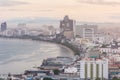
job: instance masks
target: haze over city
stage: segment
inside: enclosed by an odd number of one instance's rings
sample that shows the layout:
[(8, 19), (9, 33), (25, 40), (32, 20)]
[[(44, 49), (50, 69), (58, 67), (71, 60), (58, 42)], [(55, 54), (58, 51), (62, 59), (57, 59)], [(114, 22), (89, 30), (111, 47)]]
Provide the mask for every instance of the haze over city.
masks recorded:
[(24, 18), (30, 19), (43, 18), (50, 20), (60, 20), (60, 18), (67, 14), (73, 19), (78, 21), (95, 22), (106, 22), (119, 23), (120, 21), (120, 10), (119, 12), (120, 6), (120, 1), (118, 0), (0, 0), (0, 11), (1, 18), (0, 16), (0, 21), (12, 20), (16, 19), (20, 19), (24, 20)]
[(0, 58), (0, 80), (120, 80), (120, 0), (0, 0)]

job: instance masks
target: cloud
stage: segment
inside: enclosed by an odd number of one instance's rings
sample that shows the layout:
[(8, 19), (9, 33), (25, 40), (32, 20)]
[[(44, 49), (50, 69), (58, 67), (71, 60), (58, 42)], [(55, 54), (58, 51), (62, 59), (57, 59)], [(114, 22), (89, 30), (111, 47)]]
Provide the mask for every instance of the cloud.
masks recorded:
[(41, 12), (51, 12), (55, 10), (48, 9), (44, 9), (42, 10), (38, 10)]
[(0, 6), (2, 7), (11, 6), (15, 6), (19, 5), (28, 4), (27, 2), (18, 1), (12, 0), (0, 0)]
[(94, 4), (107, 5), (120, 5), (120, 0), (76, 0), (80, 3), (85, 3), (90, 4)]
[(112, 19), (120, 19), (120, 15), (116, 15), (118, 14), (114, 15), (113, 15), (108, 18)]
[[(41, 9), (39, 10), (29, 10), (32, 12), (40, 12), (43, 13), (41, 12), (45, 13), (52, 12), (56, 10), (48, 9)], [(26, 12), (26, 10), (24, 9), (14, 9), (16, 8), (12, 9), (14, 8), (5, 9), (8, 11), (20, 11), (24, 12), (22, 11)], [(28, 12), (28, 11), (27, 10), (27, 12)]]

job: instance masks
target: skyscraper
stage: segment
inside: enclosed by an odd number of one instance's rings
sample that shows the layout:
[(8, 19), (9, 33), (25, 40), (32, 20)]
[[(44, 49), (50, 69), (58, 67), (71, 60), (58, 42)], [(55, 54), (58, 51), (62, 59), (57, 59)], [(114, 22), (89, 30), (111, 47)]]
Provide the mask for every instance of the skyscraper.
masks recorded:
[(6, 30), (7, 28), (7, 24), (8, 23), (4, 22), (2, 23), (1, 24), (1, 32)]
[(72, 19), (68, 19), (70, 18), (66, 15), (63, 20), (60, 21), (60, 27), (61, 31), (66, 38), (67, 39), (72, 39), (74, 35), (73, 33), (74, 21)]

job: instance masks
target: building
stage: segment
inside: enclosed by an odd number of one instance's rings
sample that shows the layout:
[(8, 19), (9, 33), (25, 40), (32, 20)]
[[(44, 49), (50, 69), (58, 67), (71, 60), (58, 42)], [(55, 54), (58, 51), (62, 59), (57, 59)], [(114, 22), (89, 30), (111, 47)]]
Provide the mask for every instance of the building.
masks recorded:
[(94, 41), (95, 37), (96, 32), (97, 34), (97, 28), (99, 28), (95, 25), (91, 25), (85, 24), (83, 25), (79, 25), (75, 26), (74, 35), (77, 36), (82, 37), (80, 38), (88, 39), (90, 41)]
[(64, 73), (69, 74), (77, 74), (78, 70), (76, 67), (68, 67), (64, 69)]
[(120, 79), (120, 71), (119, 67), (110, 67), (109, 70), (109, 74), (110, 80), (111, 80), (115, 77), (119, 79)]
[(20, 23), (16, 26), (18, 26), (18, 28), (24, 28), (28, 25), (25, 23)]
[(113, 38), (109, 33), (105, 33), (102, 32), (98, 33), (96, 35), (95, 41), (102, 44), (109, 44), (113, 42)]
[(81, 80), (87, 79), (94, 80), (97, 78), (106, 79), (108, 79), (108, 61), (106, 58), (105, 60), (99, 59), (88, 58), (88, 59), (81, 60), (80, 63), (80, 76)]
[(120, 53), (120, 48), (100, 48), (100, 52), (103, 53)]
[(63, 20), (60, 21), (60, 30), (66, 38), (67, 39), (72, 39), (74, 36), (73, 30), (74, 24), (75, 22), (72, 20), (68, 18), (70, 17), (66, 16), (65, 16)]
[[(109, 61), (112, 61), (113, 63), (116, 62), (120, 62), (120, 54), (118, 53), (114, 54), (110, 54), (108, 55), (109, 57)], [(119, 65), (120, 65), (120, 64), (119, 63)]]
[(41, 68), (52, 70), (55, 69), (62, 69), (63, 67), (64, 66), (69, 65), (73, 63), (73, 59), (69, 57), (57, 57), (55, 58), (49, 58), (43, 61), (42, 66), (41, 64)]
[(1, 32), (5, 31), (7, 28), (7, 24), (8, 23), (4, 22), (2, 23), (1, 24)]

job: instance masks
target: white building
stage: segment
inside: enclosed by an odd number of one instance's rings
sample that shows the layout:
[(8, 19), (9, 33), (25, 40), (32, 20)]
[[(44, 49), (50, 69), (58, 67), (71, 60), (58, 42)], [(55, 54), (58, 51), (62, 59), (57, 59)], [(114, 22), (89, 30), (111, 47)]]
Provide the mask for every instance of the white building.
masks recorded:
[(109, 61), (120, 62), (120, 54), (110, 54), (108, 55), (109, 57)]
[(100, 52), (103, 53), (103, 52), (108, 53), (120, 53), (120, 48), (100, 48)]
[(74, 36), (78, 36), (82, 38), (87, 39), (91, 41), (93, 41), (95, 37), (95, 35), (97, 32), (97, 26), (95, 25), (89, 25), (85, 24), (83, 25), (79, 25), (75, 26), (74, 35)]
[(69, 67), (64, 69), (64, 73), (72, 74), (76, 74), (78, 71), (79, 70), (75, 67)]
[(99, 59), (98, 60), (90, 59), (84, 59), (86, 60), (81, 60), (80, 63), (80, 78), (84, 80), (84, 79), (88, 79), (95, 80), (97, 78), (103, 78), (108, 79), (108, 60), (107, 59), (103, 60)]
[(95, 41), (96, 41), (103, 44), (104, 43), (105, 44), (109, 44), (113, 42), (113, 38), (110, 34), (106, 33), (105, 33), (99, 32), (101, 33), (97, 33), (95, 36)]

